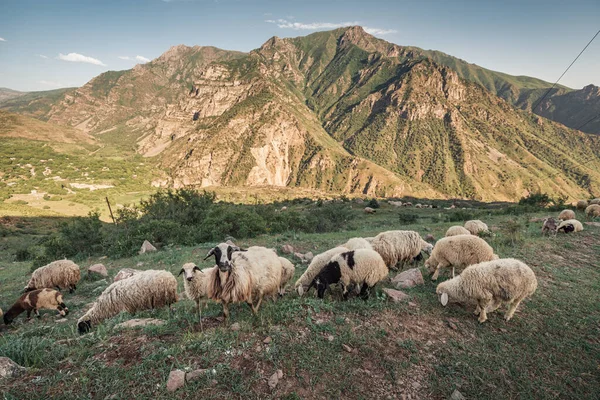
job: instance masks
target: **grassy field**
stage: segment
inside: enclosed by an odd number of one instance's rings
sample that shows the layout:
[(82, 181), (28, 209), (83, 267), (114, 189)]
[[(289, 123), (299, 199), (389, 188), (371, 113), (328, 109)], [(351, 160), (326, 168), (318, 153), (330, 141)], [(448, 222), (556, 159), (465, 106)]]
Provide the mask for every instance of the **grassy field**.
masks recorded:
[[(517, 257), (532, 267), (538, 278), (538, 291), (521, 305), (512, 321), (505, 323), (501, 313), (492, 313), (485, 324), (479, 324), (471, 310), (454, 304), (444, 308), (437, 301), (434, 284), (427, 279), (425, 285), (405, 290), (411, 301), (393, 304), (380, 289), (392, 284), (382, 284), (367, 302), (356, 298), (343, 302), (336, 291), (322, 301), (312, 296), (300, 298), (288, 287), (288, 293), (276, 303), (268, 301), (254, 317), (246, 305), (232, 306), (231, 321), (222, 321), (220, 305), (212, 303), (203, 313), (203, 331), (193, 312), (194, 304), (188, 300), (179, 301), (172, 316), (166, 309), (138, 313), (135, 317), (153, 317), (168, 321), (164, 326), (119, 330), (115, 325), (133, 317), (124, 313), (103, 323), (89, 334), (79, 337), (75, 323), (121, 268), (166, 269), (176, 274), (184, 262), (193, 261), (203, 268), (211, 265), (201, 260), (213, 243), (203, 243), (193, 247), (165, 247), (156, 253), (124, 259), (99, 258), (76, 260), (84, 271), (95, 262), (105, 263), (109, 271), (109, 280), (90, 280), (85, 272), (75, 294), (64, 294), (70, 313), (64, 323), (50, 311), (42, 312), (42, 320), (26, 321), (22, 315), (11, 327), (0, 327), (0, 356), (6, 356), (29, 369), (24, 376), (1, 383), (5, 399), (90, 398), (96, 399), (167, 398), (332, 398), (447, 399), (456, 388), (468, 399), (596, 399), (600, 390), (600, 227), (585, 225), (585, 232), (548, 238), (540, 236), (541, 223), (533, 220), (551, 214), (546, 211), (508, 215), (501, 209), (464, 209), (464, 215), (485, 220), (494, 234), (486, 239), (501, 257)], [(456, 211), (440, 209), (398, 209), (383, 205), (374, 216), (361, 213), (364, 205), (344, 203), (340, 207), (353, 207), (351, 230), (322, 234), (289, 233), (239, 240), (237, 244), (276, 247), (289, 243), (301, 252), (318, 253), (355, 236), (367, 237), (388, 229), (409, 229), (440, 238), (457, 217)], [(14, 262), (15, 250), (46, 235), (63, 219), (31, 217), (4, 219), (0, 248), (0, 305), (4, 311), (15, 301), (30, 275), (31, 262)], [(166, 389), (167, 378), (172, 369), (194, 370), (207, 369), (206, 375), (171, 394)], [(275, 389), (270, 389), (266, 380), (280, 368), (284, 375)], [(416, 220), (407, 225), (407, 214), (418, 215)], [(307, 266), (299, 264), (294, 281)], [(237, 332), (229, 328), (237, 321), (242, 328)]]

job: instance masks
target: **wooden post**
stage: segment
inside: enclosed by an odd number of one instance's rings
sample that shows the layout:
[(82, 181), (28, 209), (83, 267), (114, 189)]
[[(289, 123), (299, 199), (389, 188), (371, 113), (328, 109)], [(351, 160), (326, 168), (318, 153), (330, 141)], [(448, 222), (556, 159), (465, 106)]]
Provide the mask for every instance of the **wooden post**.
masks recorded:
[(107, 203), (111, 218), (112, 218), (114, 224), (116, 225), (116, 221), (113, 215), (113, 214), (110, 203), (108, 197), (105, 197)]

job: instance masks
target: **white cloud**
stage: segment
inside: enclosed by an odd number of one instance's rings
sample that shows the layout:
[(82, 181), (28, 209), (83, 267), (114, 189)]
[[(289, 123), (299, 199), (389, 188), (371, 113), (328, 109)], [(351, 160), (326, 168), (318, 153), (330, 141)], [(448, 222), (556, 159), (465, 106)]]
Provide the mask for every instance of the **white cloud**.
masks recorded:
[(135, 59), (138, 61), (145, 63), (150, 62), (151, 60), (145, 57), (138, 55), (136, 55)]
[(392, 29), (385, 29), (366, 27), (366, 26), (362, 28), (368, 33), (374, 35), (384, 35), (396, 33), (399, 31)]
[(1, 37), (0, 36), (0, 41), (5, 42), (6, 42), (6, 39), (5, 39)]
[(38, 56), (44, 59), (48, 59), (48, 57), (44, 55), (41, 54)]
[(66, 86), (59, 82), (53, 81), (52, 81), (41, 80), (37, 82), (39, 83), (46, 86), (53, 87), (62, 87)]
[(70, 53), (66, 55), (60, 53), (58, 57), (57, 58), (61, 60), (72, 62), (90, 63), (91, 64), (102, 66), (106, 66), (107, 65), (97, 59), (79, 54), (77, 53)]
[[(318, 22), (308, 23), (294, 22), (284, 19), (279, 19), (275, 20), (269, 19), (264, 22), (275, 24), (280, 28), (284, 29), (303, 30), (310, 30), (333, 29), (350, 26), (360, 25), (359, 21), (337, 23), (327, 22)], [(367, 33), (375, 35), (384, 35), (393, 33), (397, 33), (397, 31), (392, 29), (386, 29), (367, 27), (362, 27)]]
[(124, 60), (130, 60), (132, 59), (128, 56), (118, 56), (119, 59)]

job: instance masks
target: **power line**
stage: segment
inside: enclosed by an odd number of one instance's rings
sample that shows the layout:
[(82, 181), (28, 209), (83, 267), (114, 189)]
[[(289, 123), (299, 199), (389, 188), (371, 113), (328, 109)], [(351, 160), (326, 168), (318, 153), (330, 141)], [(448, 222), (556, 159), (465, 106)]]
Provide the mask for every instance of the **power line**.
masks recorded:
[(562, 74), (558, 79), (552, 86), (544, 95), (538, 102), (535, 107), (532, 108), (532, 112), (535, 112), (536, 109), (552, 90), (557, 84), (560, 80), (567, 72), (571, 67), (583, 53), (596, 37), (600, 34), (600, 30), (599, 30), (578, 55)]
[(577, 126), (576, 130), (580, 130), (589, 123), (596, 119), (596, 118), (600, 117), (600, 114), (597, 114), (578, 127)]

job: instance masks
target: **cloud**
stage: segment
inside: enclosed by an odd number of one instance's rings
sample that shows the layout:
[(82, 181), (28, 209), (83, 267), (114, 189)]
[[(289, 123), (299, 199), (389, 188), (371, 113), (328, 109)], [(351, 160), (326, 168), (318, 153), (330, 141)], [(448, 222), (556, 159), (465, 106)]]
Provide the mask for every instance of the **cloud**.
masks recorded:
[[(264, 22), (275, 24), (280, 28), (284, 29), (303, 30), (310, 30), (333, 29), (350, 26), (360, 25), (359, 21), (337, 23), (327, 22), (318, 22), (308, 23), (294, 22), (284, 19), (279, 19), (275, 20), (269, 19)], [(384, 35), (393, 33), (397, 33), (397, 31), (392, 29), (385, 29), (369, 27), (364, 26), (363, 29), (368, 33), (375, 35)]]
[(87, 63), (101, 66), (105, 66), (107, 65), (97, 59), (79, 54), (77, 53), (70, 53), (66, 55), (60, 53), (58, 57), (57, 58), (61, 60), (72, 62), (76, 62)]
[(396, 33), (399, 31), (392, 29), (385, 29), (366, 27), (366, 26), (362, 28), (368, 33), (374, 35), (384, 35)]
[(1, 37), (0, 38), (1, 43), (2, 42), (6, 42), (7, 40)]
[(39, 83), (46, 86), (53, 87), (62, 87), (66, 86), (59, 82), (53, 81), (52, 81), (41, 80), (37, 82)]
[(151, 60), (145, 57), (138, 55), (136, 55), (135, 59), (138, 61), (145, 63), (150, 62)]
[(119, 59), (124, 60), (130, 60), (132, 59), (128, 56), (118, 56)]
[(44, 59), (48, 59), (48, 57), (44, 55), (41, 54), (38, 56)]

